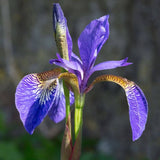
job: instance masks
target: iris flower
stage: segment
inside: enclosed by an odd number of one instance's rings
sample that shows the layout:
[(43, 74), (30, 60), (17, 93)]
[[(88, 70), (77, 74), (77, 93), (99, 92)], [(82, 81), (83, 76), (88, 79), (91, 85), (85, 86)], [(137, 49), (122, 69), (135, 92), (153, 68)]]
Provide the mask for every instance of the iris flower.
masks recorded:
[[(32, 134), (34, 130), (42, 121), (47, 115), (55, 122), (59, 122), (64, 119), (66, 114), (65, 103), (64, 91), (62, 83), (62, 80), (64, 80), (69, 84), (70, 92), (70, 104), (73, 104), (77, 94), (82, 98), (83, 96), (83, 103), (86, 94), (93, 88), (96, 83), (104, 81), (109, 81), (114, 82), (118, 84), (124, 89), (127, 99), (129, 107), (129, 112), (130, 122), (132, 130), (132, 137), (133, 141), (139, 138), (144, 130), (147, 119), (148, 107), (147, 101), (142, 91), (135, 83), (124, 78), (112, 75), (103, 75), (96, 77), (90, 85), (88, 81), (91, 76), (94, 72), (103, 70), (114, 69), (118, 67), (124, 67), (129, 65), (133, 63), (127, 62), (128, 58), (116, 61), (105, 61), (99, 64), (95, 65), (96, 59), (102, 47), (108, 38), (109, 36), (109, 21), (108, 23), (109, 16), (107, 15), (94, 20), (89, 23), (80, 35), (78, 39), (78, 43), (80, 58), (72, 52), (72, 40), (67, 26), (67, 22), (63, 14), (63, 12), (59, 4), (54, 4), (53, 19), (54, 29), (55, 35), (59, 35), (55, 32), (57, 32), (59, 28), (64, 34), (64, 40), (66, 37), (66, 42), (64, 45), (65, 47), (60, 47), (59, 51), (66, 47), (67, 53), (67, 58), (57, 53), (57, 59), (50, 60), (50, 63), (58, 66), (65, 69), (68, 72), (62, 73), (61, 69), (57, 68), (47, 72), (30, 74), (24, 77), (20, 82), (17, 87), (15, 97), (16, 106), (20, 114), (20, 117), (27, 131)], [(55, 37), (57, 41), (59, 39)]]

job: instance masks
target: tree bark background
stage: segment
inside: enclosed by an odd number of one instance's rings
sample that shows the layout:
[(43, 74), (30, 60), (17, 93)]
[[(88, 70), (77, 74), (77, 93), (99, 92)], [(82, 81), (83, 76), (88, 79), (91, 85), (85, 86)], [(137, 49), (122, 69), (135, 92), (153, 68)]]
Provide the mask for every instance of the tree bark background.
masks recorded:
[[(136, 82), (143, 90), (148, 100), (149, 106), (149, 116), (145, 131), (141, 138), (135, 142), (131, 142), (131, 129), (129, 123), (128, 108), (124, 92), (117, 85), (110, 83), (102, 83), (96, 86), (91, 93), (86, 96), (86, 104), (84, 110), (84, 129), (83, 133), (85, 137), (89, 137), (98, 138), (99, 140), (96, 150), (113, 155), (117, 159), (139, 159), (143, 157), (150, 159), (156, 159), (160, 158), (159, 152), (160, 146), (160, 62), (160, 1), (158, 0), (88, 0), (61, 0), (60, 3), (68, 21), (68, 25), (74, 45), (73, 49), (75, 53), (79, 55), (77, 44), (77, 39), (84, 28), (90, 21), (106, 14), (110, 14), (110, 35), (108, 40), (100, 51), (96, 64), (105, 60), (118, 60), (129, 56), (129, 62), (133, 62), (133, 65), (127, 67), (95, 73), (91, 79), (93, 79), (95, 75), (100, 74), (109, 73), (122, 76)], [(54, 68), (48, 63), (50, 59), (55, 58), (57, 51), (53, 36), (52, 23), (52, 0), (47, 1), (31, 0), (9, 0), (10, 8), (13, 50), (13, 56), (20, 75), (24, 75), (33, 72), (40, 72)], [(3, 44), (3, 36), (0, 36), (0, 86), (0, 96), (1, 100), (0, 105), (0, 109), (4, 111), (8, 114), (8, 125), (14, 117), (18, 123), (19, 118), (14, 105), (14, 94), (15, 88), (11, 81), (12, 77), (10, 77), (6, 74), (5, 67), (9, 65), (5, 59), (5, 52)], [(2, 26), (2, 18), (0, 18), (0, 35), (3, 33)], [(23, 130), (22, 125), (20, 130)]]

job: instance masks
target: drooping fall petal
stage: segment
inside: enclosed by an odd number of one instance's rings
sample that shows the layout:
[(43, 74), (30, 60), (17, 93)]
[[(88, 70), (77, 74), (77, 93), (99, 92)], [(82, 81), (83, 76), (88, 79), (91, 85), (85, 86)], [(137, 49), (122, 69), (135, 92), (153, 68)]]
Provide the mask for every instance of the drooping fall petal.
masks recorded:
[(50, 109), (48, 113), (49, 117), (56, 123), (60, 122), (61, 121), (65, 118), (66, 112), (65, 103), (65, 99), (63, 87), (63, 83), (58, 81), (57, 81), (58, 83), (57, 88), (57, 92), (55, 94), (55, 98)]
[[(56, 123), (58, 123), (64, 119), (66, 115), (66, 103), (64, 93), (62, 80), (61, 82), (60, 80), (59, 85), (57, 85), (57, 91), (55, 97), (55, 99), (48, 113), (48, 116)], [(70, 91), (70, 104), (71, 106), (74, 102), (74, 96), (73, 92)]]
[[(66, 112), (65, 102), (65, 98), (63, 88), (63, 86), (61, 82), (63, 82), (60, 80), (64, 80), (68, 86), (73, 91), (70, 91), (70, 104), (71, 106), (74, 102), (74, 95), (79, 93), (79, 89), (78, 80), (75, 74), (67, 72), (65, 72), (60, 74), (59, 75), (58, 77), (59, 81), (59, 85), (57, 85), (57, 91), (55, 96), (56, 98), (48, 114), (51, 119), (55, 122), (57, 123), (65, 118)], [(74, 94), (72, 93), (74, 92)]]
[[(59, 86), (58, 84), (59, 82), (57, 78), (60, 73), (60, 69), (54, 69), (54, 70), (37, 74), (38, 73), (32, 74), (30, 74), (24, 77), (20, 82), (17, 87), (15, 95), (15, 99), (16, 107), (19, 112), (21, 120), (27, 131), (31, 134), (32, 134), (34, 130), (41, 122), (44, 119), (51, 107), (54, 107), (54, 103), (60, 101), (57, 101), (57, 94), (59, 95), (62, 90), (59, 90)], [(56, 107), (57, 107), (59, 111), (58, 113), (61, 117), (65, 117), (65, 114), (62, 108), (61, 110), (60, 107), (64, 108), (64, 106), (60, 105), (57, 103)], [(55, 114), (55, 117), (56, 115), (58, 120), (60, 117)], [(64, 99), (60, 100), (62, 102), (63, 100)]]
[(129, 111), (130, 121), (132, 129), (132, 137), (133, 141), (137, 140), (141, 135), (145, 128), (145, 126), (147, 119), (148, 108), (148, 104), (143, 92), (142, 91), (136, 84), (132, 83), (133, 84), (128, 85), (126, 89), (125, 89), (128, 102), (129, 107)]
[(121, 77), (110, 75), (104, 75), (97, 77), (86, 90), (86, 92), (87, 92), (93, 88), (94, 84), (104, 81), (109, 81), (114, 82), (120, 85), (125, 91), (129, 107), (129, 112), (130, 122), (132, 130), (132, 137), (133, 141), (137, 140), (142, 134), (145, 128), (146, 122), (147, 122), (148, 108), (148, 104), (144, 94), (142, 90), (133, 82)]
[(109, 24), (108, 20), (109, 16), (107, 15), (95, 20), (93, 20), (90, 24), (89, 23), (81, 34), (78, 40), (78, 44), (80, 53), (80, 56), (82, 60), (83, 64), (83, 69), (86, 71), (92, 67), (93, 66), (97, 56), (101, 48), (107, 39), (108, 39), (109, 35)]

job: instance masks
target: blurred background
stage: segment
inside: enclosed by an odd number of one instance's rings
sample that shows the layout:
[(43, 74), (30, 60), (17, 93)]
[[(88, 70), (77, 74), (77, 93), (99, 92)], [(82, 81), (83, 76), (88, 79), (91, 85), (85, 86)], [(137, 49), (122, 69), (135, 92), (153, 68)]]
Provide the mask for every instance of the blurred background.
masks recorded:
[[(132, 142), (131, 128), (129, 123), (128, 106), (124, 92), (118, 85), (110, 83), (102, 83), (96, 86), (86, 97), (86, 102), (84, 110), (84, 119), (82, 152), (83, 152), (81, 160), (147, 160), (156, 160), (160, 159), (160, 84), (160, 9), (160, 0), (113, 0), (60, 0), (59, 2), (68, 21), (68, 25), (74, 46), (73, 51), (78, 55), (77, 39), (87, 24), (92, 20), (100, 17), (106, 14), (110, 14), (110, 37), (101, 50), (96, 63), (99, 63), (105, 60), (119, 60), (129, 56), (129, 62), (133, 62), (133, 65), (126, 67), (113, 70), (109, 70), (94, 74), (91, 78), (91, 81), (96, 75), (109, 74), (119, 75), (135, 82), (141, 87), (145, 94), (149, 104), (149, 111), (148, 120), (145, 131), (139, 140)], [(14, 96), (17, 84), (24, 75), (35, 72), (42, 72), (56, 67), (49, 64), (49, 60), (56, 57), (57, 48), (54, 41), (52, 25), (52, 3), (57, 2), (53, 0), (38, 1), (40, 0), (0, 0), (0, 83), (0, 160), (58, 160), (60, 156), (60, 149), (64, 128), (64, 122), (55, 125), (48, 117), (38, 128), (32, 136), (26, 132), (20, 120), (19, 115), (15, 107)]]

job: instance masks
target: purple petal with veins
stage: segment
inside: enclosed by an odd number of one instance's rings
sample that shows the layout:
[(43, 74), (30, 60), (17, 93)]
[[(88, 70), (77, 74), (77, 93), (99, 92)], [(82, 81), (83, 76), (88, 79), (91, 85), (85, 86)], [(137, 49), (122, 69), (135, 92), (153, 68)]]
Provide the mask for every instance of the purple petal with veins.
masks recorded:
[[(19, 111), (20, 117), (27, 131), (31, 134), (32, 134), (35, 128), (40, 124), (47, 114), (55, 98), (56, 88), (58, 87), (53, 83), (57, 83), (55, 79), (50, 80), (50, 82), (44, 82), (40, 80), (37, 74), (30, 74), (26, 76), (20, 81), (20, 82), (17, 87), (15, 97), (15, 101), (17, 110)], [(49, 84), (51, 83), (52, 85)]]
[(130, 85), (125, 89), (128, 103), (129, 107), (129, 112), (130, 122), (132, 130), (132, 137), (133, 141), (137, 140), (141, 135), (143, 132), (144, 131), (147, 119), (148, 109), (148, 104), (143, 92), (142, 91), (135, 83), (134, 85)]
[(109, 16), (107, 15), (95, 20), (93, 20), (90, 24), (89, 23), (81, 34), (78, 40), (78, 43), (80, 55), (81, 58), (83, 63), (83, 68), (85, 72), (93, 66), (96, 59), (97, 55), (99, 52), (101, 48), (107, 39), (108, 39), (109, 35), (109, 25), (108, 20)]
[[(16, 107), (19, 112), (21, 120), (26, 130), (31, 134), (32, 134), (35, 128), (41, 123), (48, 113), (48, 111), (51, 118), (51, 119), (55, 121), (56, 123), (64, 119), (65, 115), (65, 101), (63, 87), (59, 80), (57, 78), (60, 73), (60, 69), (56, 69), (49, 71), (37, 74), (38, 73), (32, 74), (30, 74), (24, 77), (20, 82), (17, 87), (15, 95), (15, 99)], [(74, 101), (74, 97), (72, 91), (70, 94), (70, 102), (72, 105)]]
[(99, 64), (98, 64), (91, 69), (89, 73), (89, 76), (95, 72), (96, 71), (104, 70), (113, 69), (118, 67), (122, 67), (127, 66), (133, 64), (129, 62), (127, 62), (128, 58), (128, 57), (122, 60), (116, 61), (106, 61)]
[(50, 60), (50, 63), (53, 64), (57, 65), (61, 67), (62, 67), (70, 72), (71, 72), (77, 75), (78, 79), (81, 81), (83, 78), (83, 72), (80, 60), (75, 56), (71, 58), (75, 61), (69, 61), (61, 58), (59, 54), (57, 54), (58, 59), (54, 59)]

